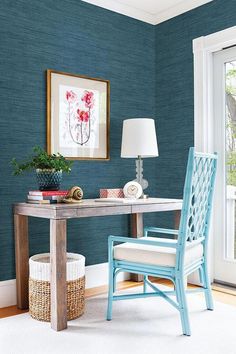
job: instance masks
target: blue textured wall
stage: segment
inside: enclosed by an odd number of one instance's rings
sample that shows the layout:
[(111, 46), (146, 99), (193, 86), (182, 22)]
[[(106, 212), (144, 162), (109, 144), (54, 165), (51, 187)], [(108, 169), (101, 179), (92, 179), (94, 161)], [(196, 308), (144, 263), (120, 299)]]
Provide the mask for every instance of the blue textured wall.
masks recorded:
[[(134, 160), (120, 159), (120, 147), (122, 120), (127, 117), (155, 116), (155, 27), (138, 21), (76, 0), (20, 0), (16, 1), (0, 0), (0, 173), (1, 177), (0, 220), (0, 280), (10, 279), (15, 277), (14, 262), (14, 246), (12, 222), (12, 203), (25, 199), (27, 191), (36, 187), (33, 174), (20, 177), (13, 177), (8, 163), (12, 157), (23, 158), (35, 144), (46, 146), (46, 90), (45, 69), (52, 69), (108, 79), (111, 85), (111, 160), (107, 162), (75, 162), (72, 174), (64, 177), (64, 188), (77, 184), (83, 187), (86, 198), (98, 196), (99, 187), (121, 187), (134, 176)], [(87, 257), (87, 265), (107, 261), (107, 235), (111, 233), (120, 234), (128, 233), (128, 216), (83, 219), (68, 222), (68, 250), (76, 252), (80, 252)], [(30, 254), (48, 251), (48, 221), (33, 219), (30, 222)], [(147, 164), (150, 182), (154, 181), (155, 173), (150, 160)]]
[[(38, 144), (44, 147), (46, 140), (46, 123), (45, 70), (49, 68), (96, 77), (102, 77), (111, 81), (111, 160), (107, 162), (75, 162), (72, 174), (64, 178), (64, 188), (76, 184), (81, 185), (87, 198), (97, 196), (100, 187), (113, 187), (122, 186), (134, 176), (133, 160), (120, 159), (120, 144), (122, 121), (126, 117), (156, 116), (160, 155), (158, 159), (145, 159), (145, 173), (150, 183), (149, 194), (167, 197), (181, 197), (184, 179), (188, 147), (193, 145), (193, 74), (192, 39), (236, 25), (236, 0), (217, 0), (161, 24), (155, 27), (76, 0), (22, 0), (14, 1), (0, 0), (0, 9), (0, 169), (1, 176), (0, 195), (0, 280), (10, 279), (14, 277), (14, 246), (12, 224), (12, 203), (24, 200), (28, 190), (36, 188), (33, 175), (16, 178), (12, 176), (8, 163), (12, 157), (22, 158), (29, 153), (33, 145)], [(103, 262), (107, 260), (107, 237), (109, 233), (120, 234), (128, 233), (129, 224), (127, 216), (80, 219), (68, 222), (68, 250), (85, 254), (88, 265)], [(33, 219), (30, 223), (30, 254), (48, 251), (48, 221)], [(157, 217), (152, 215), (145, 220), (162, 226), (171, 225), (171, 216), (161, 216)]]
[(194, 143), (194, 110), (193, 67), (192, 40), (224, 29), (236, 25), (236, 0), (215, 0), (211, 2), (156, 26), (156, 118), (158, 122), (158, 133), (160, 148), (160, 157), (157, 159), (160, 167), (157, 180), (158, 188), (162, 196), (177, 197), (181, 197), (183, 187), (188, 150)]

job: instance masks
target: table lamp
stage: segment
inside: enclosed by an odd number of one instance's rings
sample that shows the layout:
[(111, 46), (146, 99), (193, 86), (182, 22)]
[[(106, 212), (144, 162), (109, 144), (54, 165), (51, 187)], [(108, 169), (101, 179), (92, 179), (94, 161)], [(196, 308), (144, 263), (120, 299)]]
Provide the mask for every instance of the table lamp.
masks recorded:
[(148, 186), (148, 182), (143, 177), (143, 163), (142, 158), (155, 157), (159, 156), (156, 136), (155, 123), (153, 119), (147, 118), (135, 118), (131, 119), (127, 119), (123, 121), (122, 143), (121, 146), (121, 158), (136, 158), (136, 180), (142, 187), (144, 191)]

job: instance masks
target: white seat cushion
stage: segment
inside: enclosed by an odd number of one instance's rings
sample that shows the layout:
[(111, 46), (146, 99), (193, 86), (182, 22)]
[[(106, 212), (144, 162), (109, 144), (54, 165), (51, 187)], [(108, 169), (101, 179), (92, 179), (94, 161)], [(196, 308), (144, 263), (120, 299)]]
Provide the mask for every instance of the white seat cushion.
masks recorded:
[[(130, 243), (129, 242), (118, 245), (114, 247), (114, 259), (118, 260), (122, 260), (132, 262), (145, 264), (152, 265), (175, 267), (176, 255), (176, 249), (172, 248), (150, 245)], [(198, 243), (194, 244), (194, 240), (193, 242), (186, 242), (185, 259), (185, 265), (189, 264), (199, 259), (203, 256), (203, 245)], [(141, 237), (140, 239), (155, 241), (159, 241), (172, 243), (177, 243), (177, 240), (152, 237)]]

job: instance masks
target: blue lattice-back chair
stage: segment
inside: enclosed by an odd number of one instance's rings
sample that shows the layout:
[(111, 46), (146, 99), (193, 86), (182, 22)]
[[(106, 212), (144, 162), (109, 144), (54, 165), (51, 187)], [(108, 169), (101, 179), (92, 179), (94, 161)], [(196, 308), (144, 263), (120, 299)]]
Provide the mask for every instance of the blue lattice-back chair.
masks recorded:
[[(138, 239), (120, 236), (110, 236), (108, 242), (109, 264), (109, 290), (108, 299), (107, 320), (112, 320), (112, 305), (113, 301), (153, 296), (161, 296), (177, 309), (180, 312), (183, 334), (187, 335), (191, 335), (186, 297), (186, 292), (204, 291), (207, 309), (213, 310), (213, 304), (211, 290), (207, 268), (207, 251), (210, 217), (212, 206), (212, 200), (216, 169), (217, 158), (216, 154), (206, 154), (195, 152), (194, 148), (190, 148), (189, 152), (183, 199), (183, 205), (181, 215), (179, 230), (164, 229), (153, 227), (147, 227), (143, 230), (145, 236)], [(116, 275), (121, 271), (134, 273), (144, 275), (144, 283), (143, 292), (138, 294), (115, 295), (115, 285)], [(162, 291), (148, 279), (148, 276), (152, 276), (169, 279), (174, 283), (174, 290)], [(202, 287), (186, 291), (185, 287), (185, 280), (187, 276), (198, 269)], [(151, 237), (147, 236), (149, 232), (156, 233), (174, 235), (177, 239)], [(147, 285), (152, 291), (147, 292)], [(115, 246), (116, 242), (120, 243)]]

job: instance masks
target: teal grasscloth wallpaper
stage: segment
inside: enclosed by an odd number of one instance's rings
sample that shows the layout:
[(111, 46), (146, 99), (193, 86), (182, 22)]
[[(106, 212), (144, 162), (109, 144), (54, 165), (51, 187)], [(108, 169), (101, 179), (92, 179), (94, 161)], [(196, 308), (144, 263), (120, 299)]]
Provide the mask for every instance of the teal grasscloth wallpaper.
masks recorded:
[[(45, 147), (46, 141), (46, 68), (106, 79), (110, 80), (111, 92), (111, 120), (110, 132), (111, 158), (109, 162), (75, 161), (71, 175), (64, 175), (63, 189), (78, 184), (84, 191), (85, 198), (98, 197), (99, 188), (110, 187), (121, 187), (135, 176), (134, 160), (120, 158), (122, 120), (128, 117), (155, 117), (155, 28), (151, 25), (75, 0), (19, 0), (15, 1), (1, 0), (0, 5), (0, 164), (1, 183), (0, 214), (0, 280), (15, 278), (12, 204), (17, 201), (24, 201), (28, 191), (37, 188), (33, 174), (16, 177), (12, 176), (9, 162), (14, 156), (20, 159), (30, 152), (35, 143)], [(68, 251), (80, 252), (86, 256), (86, 264), (93, 264), (107, 261), (107, 234), (128, 234), (129, 222), (128, 216), (117, 216), (115, 217), (99, 217), (68, 221)], [(30, 254), (49, 251), (49, 221), (31, 218), (30, 223)], [(151, 159), (145, 163), (149, 182), (155, 187), (156, 164)]]
[(158, 124), (158, 137), (161, 153), (158, 159), (159, 168), (157, 178), (159, 182), (158, 188), (163, 196), (171, 197), (174, 195), (181, 196), (184, 182), (187, 154), (189, 147), (194, 145), (194, 98), (193, 65), (192, 40), (236, 25), (236, 0), (213, 0), (213, 1), (160, 24), (155, 27), (156, 35), (156, 72), (155, 76), (156, 84), (156, 117)]
[[(98, 196), (99, 188), (110, 187), (121, 187), (135, 175), (134, 159), (120, 159), (120, 150), (122, 123), (123, 119), (131, 117), (155, 117), (160, 157), (144, 160), (145, 177), (149, 180), (150, 186), (148, 194), (163, 197), (181, 197), (185, 173), (188, 148), (193, 145), (193, 72), (192, 39), (236, 25), (236, 0), (217, 0), (156, 26), (151, 25), (75, 0), (20, 0), (14, 1), (0, 0), (0, 170), (1, 176), (0, 193), (0, 281), (15, 278), (14, 263), (14, 246), (12, 216), (12, 203), (25, 199), (28, 190), (36, 187), (34, 174), (25, 175), (17, 178), (12, 176), (9, 162), (12, 157), (22, 158), (29, 153), (35, 144), (46, 146), (46, 69), (52, 69), (95, 77), (99, 77), (110, 80), (111, 88), (111, 157), (110, 162), (76, 161), (70, 176), (64, 175), (63, 189), (78, 184), (83, 188), (86, 199)], [(88, 265), (107, 261), (107, 234), (126, 235), (129, 231), (129, 216), (117, 216), (80, 219), (68, 221), (68, 250), (84, 254)], [(45, 252), (49, 249), (49, 222), (31, 218), (30, 223), (30, 254)], [(155, 215), (145, 216), (145, 223), (161, 226), (172, 226), (172, 215)]]

